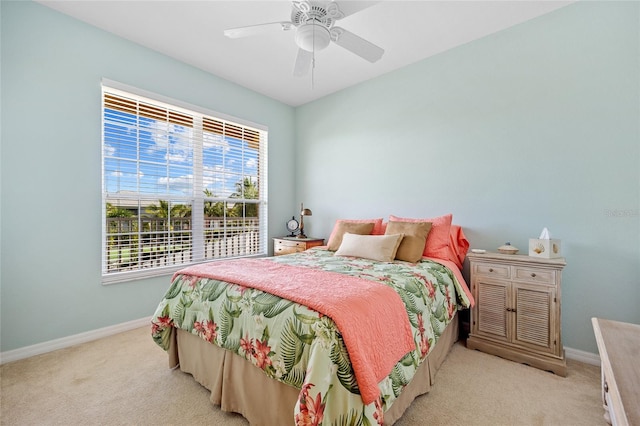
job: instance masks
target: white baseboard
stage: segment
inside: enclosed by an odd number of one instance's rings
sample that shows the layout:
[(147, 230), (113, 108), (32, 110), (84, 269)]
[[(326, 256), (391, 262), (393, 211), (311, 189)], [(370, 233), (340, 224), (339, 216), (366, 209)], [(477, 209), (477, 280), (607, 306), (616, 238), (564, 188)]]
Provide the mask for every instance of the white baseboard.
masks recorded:
[[(137, 328), (146, 326), (150, 326), (152, 317), (146, 317), (140, 319), (127, 322), (58, 339), (13, 350), (0, 353), (0, 364), (11, 362), (60, 349), (95, 340)], [(565, 347), (565, 356), (570, 359), (589, 364), (600, 366), (601, 364), (599, 355), (576, 349)]]
[(601, 361), (599, 356), (600, 355), (576, 349), (570, 348), (565, 347), (565, 354), (566, 358), (574, 360), (588, 364), (599, 366), (601, 365)]
[(0, 353), (0, 364), (11, 362), (60, 349), (70, 347), (79, 344), (88, 342), (145, 326), (150, 326), (152, 317), (150, 316), (144, 318), (94, 330), (33, 345), (13, 350)]

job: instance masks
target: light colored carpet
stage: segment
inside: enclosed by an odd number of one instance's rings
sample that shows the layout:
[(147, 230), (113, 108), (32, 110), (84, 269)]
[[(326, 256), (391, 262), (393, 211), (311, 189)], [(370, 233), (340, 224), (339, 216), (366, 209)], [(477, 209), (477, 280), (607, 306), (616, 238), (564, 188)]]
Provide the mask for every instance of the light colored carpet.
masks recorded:
[[(209, 402), (209, 392), (187, 374), (169, 368), (166, 354), (150, 338), (150, 326), (0, 366), (1, 394), (0, 425), (205, 425), (244, 426), (248, 424), (241, 416), (222, 412)], [(430, 393), (419, 397), (396, 424), (400, 426), (429, 425), (605, 425), (600, 399), (600, 371), (598, 367), (572, 361), (568, 362), (568, 376), (564, 378), (539, 370), (466, 348), (462, 343), (456, 343), (437, 376), (435, 386)]]

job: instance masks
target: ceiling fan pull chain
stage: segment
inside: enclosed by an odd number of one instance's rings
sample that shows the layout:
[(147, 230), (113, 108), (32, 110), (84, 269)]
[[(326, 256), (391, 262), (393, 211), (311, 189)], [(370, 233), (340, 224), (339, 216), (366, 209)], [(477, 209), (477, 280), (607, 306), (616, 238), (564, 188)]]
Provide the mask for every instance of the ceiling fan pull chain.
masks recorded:
[(314, 88), (314, 81), (315, 61), (315, 39), (316, 41), (315, 32), (316, 26), (314, 20), (313, 25), (313, 33), (312, 52), (311, 81), (311, 85), (312, 91)]

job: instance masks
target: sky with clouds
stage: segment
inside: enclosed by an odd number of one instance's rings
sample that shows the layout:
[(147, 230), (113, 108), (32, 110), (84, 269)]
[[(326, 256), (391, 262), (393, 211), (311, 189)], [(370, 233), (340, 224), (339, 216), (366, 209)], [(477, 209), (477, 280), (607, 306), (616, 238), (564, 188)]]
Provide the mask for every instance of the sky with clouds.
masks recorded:
[[(257, 183), (258, 150), (250, 148), (247, 142), (237, 139), (208, 132), (199, 132), (190, 127), (161, 121), (111, 109), (105, 109), (104, 128), (104, 181), (105, 189), (110, 196), (121, 194), (140, 192), (142, 197), (163, 198), (190, 198), (201, 195), (196, 193), (208, 189), (217, 197), (227, 197), (236, 191), (237, 184), (247, 177)], [(195, 138), (196, 134), (202, 134), (202, 138)], [(202, 186), (197, 185), (196, 181), (202, 181)], [(200, 166), (198, 158), (203, 158)]]

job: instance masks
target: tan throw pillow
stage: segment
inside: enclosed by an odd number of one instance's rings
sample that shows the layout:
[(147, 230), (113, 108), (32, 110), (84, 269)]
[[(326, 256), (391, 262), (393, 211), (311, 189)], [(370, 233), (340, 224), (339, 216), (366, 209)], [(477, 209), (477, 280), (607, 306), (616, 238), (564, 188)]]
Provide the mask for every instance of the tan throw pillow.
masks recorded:
[(449, 250), (450, 231), (452, 220), (452, 214), (447, 214), (442, 216), (431, 218), (420, 219), (404, 218), (391, 215), (389, 217), (389, 221), (408, 222), (429, 222), (433, 225), (429, 233), (423, 254), (422, 256), (438, 258), (448, 260)]
[(405, 234), (396, 253), (396, 259), (414, 263), (418, 262), (421, 258), (425, 249), (426, 240), (432, 226), (432, 222), (409, 222), (389, 221), (386, 230), (385, 234)]
[(385, 262), (390, 262), (394, 260), (398, 248), (403, 237), (403, 234), (389, 235), (361, 235), (346, 233), (343, 236), (341, 245), (334, 255), (341, 256), (349, 256), (365, 258)]
[(343, 236), (347, 232), (352, 234), (367, 235), (371, 234), (375, 224), (373, 222), (365, 223), (344, 222), (338, 221), (335, 225), (328, 244), (328, 250), (335, 251), (339, 248), (342, 242)]

